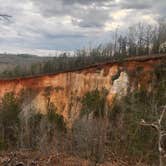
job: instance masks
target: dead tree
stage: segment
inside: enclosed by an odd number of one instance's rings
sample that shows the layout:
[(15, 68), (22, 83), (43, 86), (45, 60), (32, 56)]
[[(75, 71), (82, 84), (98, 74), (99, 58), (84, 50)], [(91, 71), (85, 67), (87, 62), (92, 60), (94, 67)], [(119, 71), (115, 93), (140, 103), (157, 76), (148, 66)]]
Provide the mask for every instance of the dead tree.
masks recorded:
[(157, 131), (158, 137), (158, 144), (159, 160), (159, 166), (164, 166), (163, 161), (163, 156), (165, 152), (162, 146), (162, 141), (163, 139), (166, 135), (166, 130), (163, 130), (162, 127), (162, 123), (166, 110), (166, 106), (163, 106), (161, 107), (162, 109), (161, 113), (159, 117), (155, 122), (149, 123), (147, 122), (143, 119), (141, 120), (140, 125), (144, 126), (148, 126), (153, 128)]

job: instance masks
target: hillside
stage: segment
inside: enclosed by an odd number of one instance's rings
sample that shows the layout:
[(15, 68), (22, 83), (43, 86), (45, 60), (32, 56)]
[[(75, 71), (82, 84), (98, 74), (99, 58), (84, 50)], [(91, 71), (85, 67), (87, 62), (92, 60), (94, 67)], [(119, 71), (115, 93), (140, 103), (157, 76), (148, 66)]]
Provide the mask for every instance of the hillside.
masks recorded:
[[(36, 96), (33, 100), (31, 104), (34, 104), (35, 109), (42, 112), (46, 112), (46, 101), (43, 95), (46, 89), (50, 89), (50, 102), (53, 102), (57, 108), (59, 113), (60, 111), (66, 119), (69, 119), (68, 114), (69, 108), (71, 104), (73, 105), (70, 109), (71, 114), (75, 114), (80, 109), (77, 102), (77, 98), (80, 98), (89, 91), (95, 90), (96, 89), (100, 90), (103, 88), (107, 89), (109, 93), (107, 97), (111, 105), (113, 95), (126, 95), (128, 88), (133, 89), (142, 87), (151, 88), (149, 82), (152, 81), (152, 77), (151, 73), (155, 70), (156, 66), (160, 64), (165, 64), (166, 56), (157, 56), (152, 57), (132, 58), (119, 62), (113, 62), (109, 63), (90, 66), (84, 69), (77, 70), (53, 74), (34, 77), (21, 78), (10, 80), (0, 80), (0, 96), (2, 97), (5, 93), (12, 92), (18, 94), (24, 91), (33, 90), (34, 94), (36, 92)], [(138, 74), (136, 70), (141, 70)], [(72, 122), (75, 119), (71, 118)]]
[[(66, 154), (70, 156), (76, 156), (80, 160), (87, 159), (86, 163), (90, 162), (99, 163), (110, 163), (115, 161), (116, 157), (123, 163), (128, 163), (125, 165), (134, 165), (140, 160), (141, 165), (145, 165), (148, 163), (157, 163), (156, 142), (156, 134), (153, 130), (145, 128), (141, 128), (139, 124), (142, 119), (151, 121), (157, 118), (155, 110), (164, 105), (166, 100), (165, 91), (166, 65), (166, 55), (161, 56), (143, 57), (129, 58), (121, 61), (117, 61), (98, 64), (75, 70), (59, 72), (54, 74), (50, 74), (30, 77), (20, 77), (12, 79), (0, 80), (0, 97), (1, 101), (0, 120), (3, 124), (1, 127), (5, 133), (12, 133), (13, 137), (6, 135), (4, 140), (4, 133), (0, 133), (1, 142), (0, 143), (0, 148), (4, 149), (8, 148), (15, 149), (15, 141), (20, 149), (30, 148), (33, 152), (36, 146), (42, 154), (46, 151), (46, 156), (53, 153)], [(165, 148), (165, 144), (163, 141), (163, 148)], [(11, 110), (14, 114), (10, 114)]]
[(22, 68), (29, 67), (33, 64), (44, 62), (45, 62), (49, 60), (54, 59), (51, 57), (41, 57), (33, 55), (19, 54), (18, 55), (14, 54), (0, 54), (0, 72), (3, 72), (5, 70), (11, 70), (15, 68), (16, 66), (20, 66)]

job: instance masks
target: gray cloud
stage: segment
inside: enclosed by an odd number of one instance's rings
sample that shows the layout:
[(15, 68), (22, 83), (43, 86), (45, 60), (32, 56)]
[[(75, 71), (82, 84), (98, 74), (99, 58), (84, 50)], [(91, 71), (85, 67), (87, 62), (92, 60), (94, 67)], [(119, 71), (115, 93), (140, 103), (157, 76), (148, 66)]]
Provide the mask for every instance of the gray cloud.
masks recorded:
[(141, 0), (137, 1), (129, 0), (122, 0), (124, 1), (120, 1), (119, 6), (123, 9), (132, 9), (136, 11), (139, 11), (144, 12), (141, 10), (149, 11), (149, 13), (158, 14), (160, 18), (161, 16), (162, 18), (166, 16), (166, 1), (164, 0)]
[(138, 10), (143, 9), (147, 9), (152, 8), (153, 4), (157, 1), (153, 0), (140, 0), (136, 1), (130, 0), (125, 0), (121, 1), (120, 5), (122, 8), (129, 9), (140, 9)]
[[(110, 22), (113, 21), (111, 16), (114, 12), (122, 10), (134, 10), (131, 16), (127, 16), (130, 17), (134, 17), (135, 13), (141, 12), (146, 15), (147, 13), (148, 12), (161, 17), (164, 17), (166, 13), (165, 7), (166, 5), (166, 1), (164, 0), (158, 0), (160, 1), (152, 0), (141, 0), (137, 1), (129, 0), (119, 0), (121, 1), (113, 0), (55, 0), (46, 0), (48, 1), (42, 0), (31, 0), (34, 4), (39, 10), (43, 16), (48, 17), (53, 17), (70, 16), (74, 25), (85, 28), (100, 28), (104, 26), (106, 22)], [(140, 20), (139, 17), (138, 20)]]
[[(129, 9), (133, 10), (133, 14), (134, 13), (142, 12), (140, 13), (145, 16), (150, 15), (152, 16), (154, 20), (158, 21), (162, 19), (162, 20), (164, 19), (165, 21), (166, 15), (166, 1), (164, 0), (145, 0), (135, 1), (129, 0), (125, 0), (119, 4), (122, 9)], [(130, 17), (130, 19), (132, 19), (135, 17)], [(148, 23), (148, 19), (147, 22), (145, 23)]]
[(87, 5), (94, 3), (101, 4), (103, 4), (107, 2), (110, 2), (110, 0), (63, 0), (63, 4), (75, 4), (75, 3)]
[(84, 10), (83, 13), (82, 11), (78, 17), (74, 17), (72, 21), (73, 21), (73, 23), (80, 26), (81, 27), (98, 27), (98, 28), (102, 27), (109, 18), (108, 12), (109, 13), (107, 10), (93, 9), (94, 8), (88, 10)]
[(107, 3), (111, 0), (102, 0), (104, 1), (98, 0), (53, 0), (48, 0), (47, 2), (43, 0), (33, 0), (33, 2), (39, 9), (44, 16), (48, 17), (67, 16), (71, 16), (74, 24), (84, 28), (87, 27), (102, 27), (109, 18), (110, 20), (109, 14), (109, 10), (105, 8), (103, 8), (107, 6), (106, 2)]

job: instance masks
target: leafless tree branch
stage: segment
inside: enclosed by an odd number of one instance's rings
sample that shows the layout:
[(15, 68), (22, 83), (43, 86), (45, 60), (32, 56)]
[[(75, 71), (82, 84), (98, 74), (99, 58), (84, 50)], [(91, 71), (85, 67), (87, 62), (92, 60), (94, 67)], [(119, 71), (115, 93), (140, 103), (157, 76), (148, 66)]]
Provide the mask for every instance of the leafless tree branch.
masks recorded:
[(158, 132), (159, 129), (157, 124), (153, 123), (148, 123), (146, 122), (142, 119), (140, 123), (140, 125), (145, 126), (149, 126), (155, 128)]
[(163, 106), (159, 107), (163, 109), (162, 110), (161, 114), (159, 118), (156, 122), (151, 123), (147, 123), (144, 119), (141, 120), (140, 125), (144, 126), (148, 126), (152, 127), (156, 129), (158, 134), (158, 144), (159, 158), (160, 166), (163, 166), (163, 161), (162, 157), (163, 159), (163, 154), (165, 153), (163, 148), (162, 147), (162, 140), (165, 135), (166, 137), (166, 131), (163, 131), (162, 129), (162, 125), (161, 123), (164, 117), (166, 109), (166, 106)]
[(163, 108), (162, 112), (159, 119), (159, 123), (160, 125), (162, 121), (166, 110), (166, 106), (162, 106)]

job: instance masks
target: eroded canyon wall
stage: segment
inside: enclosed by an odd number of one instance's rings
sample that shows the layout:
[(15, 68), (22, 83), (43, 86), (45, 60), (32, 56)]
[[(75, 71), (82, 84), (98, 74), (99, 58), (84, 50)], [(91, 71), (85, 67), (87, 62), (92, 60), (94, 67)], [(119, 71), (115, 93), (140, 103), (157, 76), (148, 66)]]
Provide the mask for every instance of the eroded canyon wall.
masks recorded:
[(47, 102), (48, 98), (50, 102), (54, 103), (57, 109), (58, 113), (62, 114), (67, 123), (71, 123), (78, 117), (81, 106), (81, 98), (88, 92), (97, 89), (101, 90), (103, 88), (107, 89), (108, 92), (107, 99), (108, 104), (111, 105), (115, 97), (119, 98), (126, 95), (130, 91), (135, 90), (133, 89), (144, 87), (148, 89), (146, 90), (151, 90), (151, 85), (153, 81), (153, 74), (158, 66), (166, 64), (166, 56), (157, 56), (159, 57), (142, 58), (126, 60), (122, 62), (118, 62), (103, 64), (96, 65), (75, 71), (66, 72), (55, 74), (34, 77), (13, 79), (14, 80), (0, 80), (0, 98), (2, 98), (6, 92), (13, 92), (19, 96), (23, 96), (22, 107), (25, 114), (26, 114), (32, 109), (42, 113), (46, 113)]

